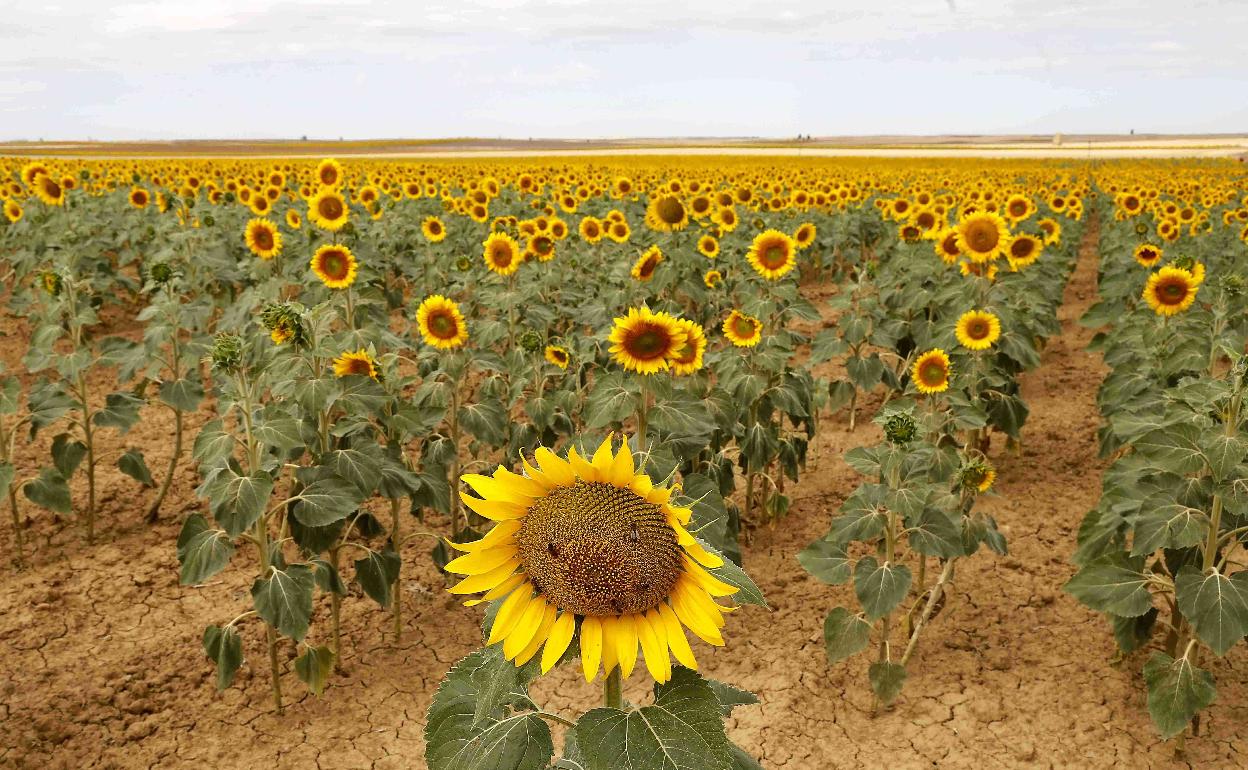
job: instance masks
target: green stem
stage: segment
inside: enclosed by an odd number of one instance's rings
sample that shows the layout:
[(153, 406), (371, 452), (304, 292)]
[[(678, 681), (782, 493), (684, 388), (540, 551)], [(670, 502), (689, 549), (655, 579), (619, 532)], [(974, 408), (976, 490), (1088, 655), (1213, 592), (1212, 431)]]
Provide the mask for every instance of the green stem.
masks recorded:
[(607, 708), (611, 708), (623, 711), (622, 680), (620, 668), (617, 665), (607, 676), (604, 683), (604, 703)]
[(146, 519), (149, 524), (156, 521), (161, 507), (171, 486), (172, 479), (176, 470), (182, 449), (183, 439), (183, 414), (181, 409), (174, 409), (174, 444), (173, 453), (159, 492), (156, 499), (149, 510)]
[[(333, 667), (335, 671), (340, 671), (341, 653), (341, 596), (335, 591), (330, 591), (331, 603), (331, 617), (333, 652)], [(340, 547), (335, 547), (330, 550), (331, 563), (335, 574), (339, 574), (339, 567)]]
[(647, 375), (642, 375), (640, 382), (640, 389), (641, 393), (638, 406), (637, 423), (637, 442), (639, 451), (644, 451), (647, 445), (648, 415), (650, 407), (651, 394)]
[(456, 539), (461, 531), (460, 522), (459, 475), (460, 471), (459, 450), (459, 423), (458, 419), (459, 399), (458, 383), (452, 382), (451, 387), (450, 435), (452, 446), (452, 454), (449, 472), (450, 496), (450, 511), (452, 530), (452, 538)]
[(23, 555), (24, 551), (24, 542), (16, 495), (16, 486), (11, 484), (8, 492), (8, 496), (16, 542), (16, 559), (18, 569), (22, 569), (24, 565)]
[[(400, 575), (397, 573), (392, 589), (392, 601), (393, 627), (396, 643), (402, 643), (402, 605), (400, 593)], [(392, 524), (391, 533), (391, 546), (397, 556), (401, 546), (401, 526), (400, 503), (398, 499), (391, 499)]]

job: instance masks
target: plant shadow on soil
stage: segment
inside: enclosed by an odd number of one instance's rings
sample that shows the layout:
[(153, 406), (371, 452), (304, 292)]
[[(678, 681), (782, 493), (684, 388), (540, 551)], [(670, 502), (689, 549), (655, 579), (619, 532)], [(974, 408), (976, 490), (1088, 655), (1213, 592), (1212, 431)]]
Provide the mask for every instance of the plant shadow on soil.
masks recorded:
[[(726, 649), (696, 648), (703, 674), (757, 692), (761, 705), (737, 709), (727, 725), (732, 738), (769, 769), (1056, 767), (1243, 767), (1248, 761), (1248, 740), (1239, 728), (1248, 716), (1248, 675), (1243, 646), (1210, 666), (1220, 690), (1183, 762), (1156, 735), (1146, 712), (1141, 667), (1148, 650), (1118, 661), (1107, 623), (1062, 592), (1080, 519), (1096, 503), (1105, 462), (1097, 458), (1095, 395), (1105, 370), (1076, 319), (1096, 298), (1095, 227), (1090, 227), (1060, 312), (1063, 334), (1049, 341), (1041, 367), (1023, 377), (1023, 395), (1031, 410), (1020, 456), (994, 441), (999, 495), (982, 500), (1009, 539), (1010, 555), (998, 558), (982, 552), (962, 565), (948, 605), (922, 638), (901, 698), (891, 709), (874, 714), (864, 656), (830, 666), (823, 651), (822, 621), (829, 608), (850, 602), (849, 586), (827, 587), (803, 572), (794, 555), (827, 529), (828, 520), (859, 480), (840, 458), (850, 448), (878, 440), (878, 429), (866, 418), (849, 434), (844, 413), (824, 419), (787, 519), (754, 530), (744, 548), (746, 567), (766, 594), (774, 611), (748, 607), (728, 618)], [(106, 462), (100, 467), (100, 544), (86, 546), (79, 527), (21, 501), (31, 568), (18, 573), (6, 558), (0, 611), (0, 768), (254, 767), (422, 768), (424, 716), (432, 694), (450, 665), (479, 644), (480, 611), (466, 610), (448, 595), (419, 538), (404, 552), (404, 640), (394, 644), (388, 615), (355, 588), (343, 611), (344, 661), (320, 699), (309, 695), (293, 674), (294, 649), (284, 646), (288, 709), (282, 718), (272, 712), (260, 623), (253, 617), (240, 623), (246, 660), (234, 686), (219, 696), (199, 639), (206, 624), (225, 622), (247, 608), (255, 565), (240, 557), (205, 586), (180, 588), (174, 545), (182, 518), (198, 508), (195, 470), (184, 462), (156, 526), (142, 523), (150, 497)], [(596, 704), (600, 692), (568, 666), (537, 682), (533, 695), (549, 710), (571, 715)], [(171, 450), (172, 416), (155, 406), (129, 436), (104, 435), (106, 452), (140, 445), (153, 469), (164, 469)], [(19, 369), (25, 325), (10, 318), (0, 356), (11, 370)], [(19, 479), (37, 469), (33, 459), (46, 457), (51, 436), (41, 434), (36, 444), (19, 450)], [(636, 672), (625, 693), (636, 702), (647, 699), (645, 675)], [(313, 634), (325, 634), (329, 603), (319, 599)], [(0, 527), (0, 553), (13, 554), (12, 532)], [(208, 417), (208, 405), (188, 423), (191, 436)], [(120, 318), (111, 330), (137, 335), (139, 328)], [(106, 393), (114, 383), (98, 372), (95, 393)], [(880, 402), (878, 395), (863, 406), (865, 418)], [(75, 500), (82, 499), (84, 481), (75, 479)]]

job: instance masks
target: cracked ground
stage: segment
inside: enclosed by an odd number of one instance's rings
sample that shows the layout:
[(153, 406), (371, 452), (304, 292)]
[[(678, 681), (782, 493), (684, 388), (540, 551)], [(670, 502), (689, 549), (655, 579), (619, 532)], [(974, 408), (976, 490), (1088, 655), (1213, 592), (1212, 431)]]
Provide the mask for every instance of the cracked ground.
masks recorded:
[[(1009, 539), (1010, 555), (996, 559), (982, 552), (961, 565), (946, 607), (924, 633), (900, 699), (889, 710), (874, 710), (863, 655), (830, 667), (823, 652), (822, 623), (829, 608), (850, 603), (850, 587), (828, 587), (805, 574), (793, 557), (818, 535), (859, 480), (840, 459), (845, 450), (878, 440), (877, 428), (864, 418), (850, 434), (843, 413), (824, 420), (787, 519), (752, 530), (744, 549), (746, 566), (767, 596), (773, 611), (749, 607), (729, 617), (726, 649), (696, 648), (704, 674), (757, 692), (761, 704), (737, 709), (727, 725), (731, 737), (769, 769), (876, 768), (1043, 768), (1244, 767), (1248, 762), (1248, 675), (1243, 645), (1210, 665), (1219, 693), (1182, 759), (1157, 737), (1147, 715), (1141, 668), (1149, 650), (1119, 660), (1106, 623), (1059, 589), (1074, 571), (1070, 561), (1080, 520), (1098, 497), (1104, 461), (1097, 458), (1095, 393), (1106, 369), (1085, 348), (1092, 334), (1074, 322), (1095, 299), (1095, 228), (1091, 228), (1060, 313), (1064, 333), (1048, 342), (1040, 369), (1023, 376), (1023, 394), (1031, 410), (1020, 455), (994, 442), (998, 495), (982, 499)], [(423, 715), (446, 669), (479, 644), (480, 610), (464, 609), (448, 595), (419, 538), (403, 552), (403, 639), (393, 640), (390, 616), (354, 588), (343, 604), (343, 665), (320, 698), (310, 696), (293, 673), (294, 647), (282, 646), (287, 713), (274, 714), (260, 624), (254, 617), (240, 622), (246, 660), (233, 687), (218, 695), (199, 640), (207, 623), (224, 623), (247, 609), (255, 563), (242, 553), (206, 586), (180, 587), (174, 546), (182, 518), (199, 508), (194, 468), (182, 467), (157, 525), (142, 524), (148, 497), (104, 462), (101, 471), (99, 544), (87, 547), (78, 525), (22, 503), (30, 568), (19, 573), (6, 558), (0, 608), (0, 768), (423, 768)], [(594, 704), (600, 693), (568, 666), (535, 683), (533, 697), (548, 709), (571, 717)], [(154, 408), (128, 437), (105, 432), (105, 453), (142, 445), (152, 469), (163, 469), (171, 451), (172, 422)], [(33, 446), (19, 450), (19, 478), (36, 469), (52, 438), (42, 434)], [(311, 642), (326, 642), (329, 603), (319, 598)], [(639, 702), (648, 691), (642, 667), (627, 685), (626, 695)], [(21, 345), (4, 345), (0, 355), (11, 370), (19, 368)], [(0, 527), (0, 553), (14, 553), (12, 532)], [(140, 328), (116, 317), (113, 330), (136, 336)], [(20, 339), (29, 329), (11, 319), (4, 330)], [(208, 416), (210, 404), (187, 427), (190, 436)], [(95, 393), (111, 391), (113, 383), (98, 375)]]

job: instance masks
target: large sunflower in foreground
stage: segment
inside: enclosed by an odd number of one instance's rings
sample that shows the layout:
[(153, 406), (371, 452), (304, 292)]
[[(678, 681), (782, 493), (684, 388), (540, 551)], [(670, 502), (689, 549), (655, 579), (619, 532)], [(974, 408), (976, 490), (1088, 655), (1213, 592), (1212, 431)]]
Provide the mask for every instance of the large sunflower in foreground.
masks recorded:
[(504, 656), (520, 667), (541, 652), (541, 669), (548, 672), (563, 656), (579, 633), (578, 652), (587, 682), (617, 669), (626, 678), (636, 665), (639, 646), (651, 676), (660, 683), (670, 680), (673, 660), (690, 669), (698, 668), (684, 628), (710, 644), (722, 647), (726, 610), (715, 601), (738, 591), (707, 571), (723, 565), (723, 559), (703, 548), (686, 528), (692, 516), (690, 509), (670, 504), (671, 488), (655, 486), (647, 474), (639, 473), (627, 442), (614, 454), (608, 437), (588, 461), (571, 448), (565, 461), (547, 448), (537, 448), (534, 462), (523, 461), (524, 476), (499, 467), (492, 476), (468, 474), (462, 478), (480, 497), (461, 495), (466, 506), (497, 524), (480, 541), (450, 545), (467, 553), (446, 565), (449, 572), (467, 576), (449, 591), (460, 595), (486, 592), (480, 601), (502, 600), (486, 643), (502, 643)]
[(346, 225), (349, 219), (349, 209), (345, 200), (335, 188), (325, 187), (318, 192), (309, 200), (308, 218), (318, 227), (333, 232), (337, 231)]
[(1001, 254), (1009, 239), (1009, 231), (1005, 221), (999, 215), (988, 212), (978, 212), (965, 217), (956, 227), (958, 238), (957, 243), (963, 254), (973, 261), (982, 263), (994, 259)]
[(33, 188), (38, 198), (47, 205), (54, 206), (62, 206), (65, 201), (65, 188), (48, 174), (40, 174), (34, 179)]
[(928, 395), (943, 392), (948, 389), (950, 374), (950, 362), (948, 356), (940, 349), (934, 349), (919, 356), (912, 367), (911, 374), (917, 390), (921, 393)]
[(752, 347), (758, 344), (761, 339), (762, 324), (759, 319), (734, 309), (723, 323), (722, 330), (733, 345), (739, 347)]
[(246, 244), (253, 254), (262, 259), (268, 260), (281, 253), (282, 245), (282, 238), (275, 224), (265, 218), (254, 218), (249, 221), (245, 230), (245, 240)]
[(311, 268), (316, 275), (329, 289), (343, 289), (352, 285), (357, 275), (358, 265), (354, 256), (347, 246), (338, 244), (328, 244), (322, 246), (316, 251), (311, 260)]
[(645, 307), (629, 309), (627, 316), (614, 318), (614, 326), (609, 336), (610, 352), (625, 369), (642, 374), (651, 374), (668, 369), (673, 359), (677, 357), (686, 344), (686, 334), (675, 317), (663, 312), (656, 313)]
[(1143, 298), (1157, 315), (1172, 316), (1186, 310), (1194, 303), (1199, 283), (1195, 276), (1186, 269), (1166, 266), (1150, 276), (1143, 292)]
[(417, 309), (417, 324), (422, 337), (427, 344), (439, 349), (452, 349), (463, 345), (469, 337), (463, 315), (455, 302), (441, 295), (432, 295), (424, 300)]
[(747, 259), (756, 272), (769, 280), (777, 280), (795, 267), (796, 244), (790, 236), (777, 230), (769, 229), (756, 236), (747, 254)]
[(955, 331), (958, 342), (968, 349), (976, 351), (986, 350), (990, 347), (999, 339), (1001, 331), (1000, 322), (996, 315), (983, 311), (968, 311), (958, 319)]
[(519, 268), (522, 258), (521, 250), (517, 242), (506, 233), (496, 232), (489, 235), (483, 244), (483, 257), (488, 269), (502, 276), (509, 276), (515, 273)]

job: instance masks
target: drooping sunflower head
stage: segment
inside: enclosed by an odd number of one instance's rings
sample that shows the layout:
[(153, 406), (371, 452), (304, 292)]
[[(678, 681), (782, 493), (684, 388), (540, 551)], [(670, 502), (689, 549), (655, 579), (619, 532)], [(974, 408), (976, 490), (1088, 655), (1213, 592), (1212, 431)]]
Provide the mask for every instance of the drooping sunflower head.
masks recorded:
[(983, 311), (974, 310), (964, 313), (958, 320), (955, 333), (959, 343), (970, 350), (978, 351), (988, 349), (999, 339), (1001, 331), (1000, 322), (996, 315)]
[(421, 227), (423, 236), (431, 243), (438, 243), (445, 239), (447, 234), (445, 225), (439, 217), (431, 215), (424, 219)]
[(1173, 316), (1188, 309), (1194, 303), (1199, 285), (1192, 273), (1183, 268), (1167, 266), (1150, 275), (1143, 292), (1143, 298), (1156, 314), (1166, 316)]
[(544, 353), (544, 357), (546, 361), (566, 371), (570, 361), (570, 355), (567, 349), (561, 346), (553, 345), (546, 345)]
[(518, 270), (522, 259), (522, 255), (518, 243), (508, 234), (501, 232), (494, 232), (489, 235), (483, 244), (483, 257), (488, 268), (492, 271), (502, 276), (510, 276)]
[(652, 229), (661, 232), (669, 232), (682, 229), (686, 226), (689, 220), (686, 208), (679, 198), (674, 195), (669, 194), (656, 196), (650, 200), (645, 217), (646, 224)]
[(1039, 257), (1043, 248), (1043, 244), (1040, 239), (1029, 234), (1019, 234), (1011, 237), (1006, 253), (1007, 259), (1012, 269), (1018, 270), (1034, 263)]
[(917, 390), (923, 394), (934, 394), (943, 392), (948, 389), (950, 376), (950, 362), (948, 357), (942, 349), (933, 349), (919, 356), (912, 368), (911, 374)]
[(956, 228), (958, 235), (958, 247), (967, 257), (976, 262), (986, 262), (999, 256), (1005, 247), (1009, 237), (1009, 231), (1005, 221), (995, 213), (981, 211), (963, 218)]
[(685, 319), (678, 319), (677, 324), (685, 333), (686, 338), (685, 345), (672, 360), (671, 365), (672, 372), (677, 375), (690, 375), (701, 369), (703, 365), (703, 358), (708, 342), (702, 326), (692, 321)]
[(721, 557), (705, 549), (686, 529), (693, 512), (671, 503), (672, 489), (659, 486), (637, 469), (627, 442), (613, 453), (609, 436), (587, 461), (572, 448), (564, 460), (546, 448), (537, 448), (533, 464), (523, 460), (523, 476), (500, 466), (492, 476), (469, 474), (462, 478), (480, 497), (461, 495), (466, 506), (497, 524), (481, 541), (452, 545), (466, 553), (447, 565), (448, 572), (467, 576), (450, 591), (458, 596), (485, 592), (481, 601), (502, 600), (486, 643), (502, 643), (505, 658), (522, 666), (541, 652), (541, 668), (546, 673), (561, 659), (578, 634), (582, 671), (588, 681), (619, 668), (625, 678), (633, 671), (640, 646), (647, 669), (656, 681), (664, 682), (671, 678), (672, 659), (689, 668), (697, 668), (684, 628), (712, 645), (723, 646), (724, 608), (714, 600), (738, 591), (708, 571), (724, 565)]
[(344, 180), (342, 167), (340, 163), (333, 159), (323, 159), (318, 165), (316, 171), (317, 181), (321, 187), (335, 188), (341, 186)]
[(950, 265), (956, 264), (962, 252), (958, 244), (958, 233), (956, 229), (950, 227), (941, 231), (935, 240), (934, 250), (945, 264)]
[(739, 347), (753, 347), (761, 341), (762, 324), (759, 319), (734, 309), (724, 321), (722, 327), (723, 332), (733, 345)]
[(755, 236), (746, 258), (757, 273), (769, 280), (776, 280), (792, 270), (796, 263), (795, 256), (796, 246), (792, 238), (779, 230), (767, 229)]
[(358, 264), (353, 254), (347, 246), (339, 244), (326, 244), (317, 249), (311, 260), (311, 267), (316, 276), (330, 289), (342, 289), (350, 286), (354, 283), (358, 269)]
[(665, 312), (656, 313), (643, 306), (639, 308), (630, 308), (626, 316), (614, 318), (614, 325), (609, 337), (611, 345), (609, 349), (615, 360), (627, 370), (642, 374), (651, 374), (667, 370), (686, 344), (686, 336), (677, 319)]
[(346, 351), (334, 359), (333, 364), (334, 372), (337, 377), (356, 376), (365, 376), (376, 379), (378, 375), (374, 359), (367, 349), (362, 348), (354, 352)]
[(964, 464), (959, 473), (960, 483), (967, 489), (982, 493), (988, 491), (994, 483), (996, 476), (996, 472), (992, 465), (984, 459), (978, 458)]
[(793, 240), (798, 248), (804, 250), (813, 244), (817, 234), (816, 226), (812, 223), (807, 222), (800, 225), (794, 233)]
[(345, 199), (337, 190), (331, 187), (324, 187), (309, 200), (308, 218), (317, 226), (328, 231), (335, 232), (343, 228), (349, 220), (350, 212)]
[(1142, 266), (1148, 268), (1155, 266), (1161, 259), (1163, 255), (1163, 248), (1151, 244), (1143, 243), (1138, 246), (1134, 251), (1133, 255), (1136, 262)]
[(457, 303), (441, 295), (433, 295), (423, 300), (417, 310), (417, 325), (426, 344), (442, 350), (447, 350), (462, 346), (468, 340), (468, 333), (464, 319)]
[(129, 193), (128, 198), (129, 203), (133, 208), (141, 210), (146, 208), (150, 202), (150, 195), (146, 189), (139, 187), (133, 187)]
[(258, 257), (264, 260), (268, 260), (281, 253), (282, 245), (282, 237), (275, 224), (265, 218), (253, 218), (247, 223), (245, 231), (245, 242), (248, 248)]
[(717, 270), (712, 269), (705, 272), (703, 280), (704, 284), (707, 288), (714, 289), (722, 283), (722, 274)]
[(664, 255), (657, 245), (650, 247), (637, 258), (630, 272), (631, 277), (636, 280), (644, 282), (652, 279), (658, 266), (664, 259)]

